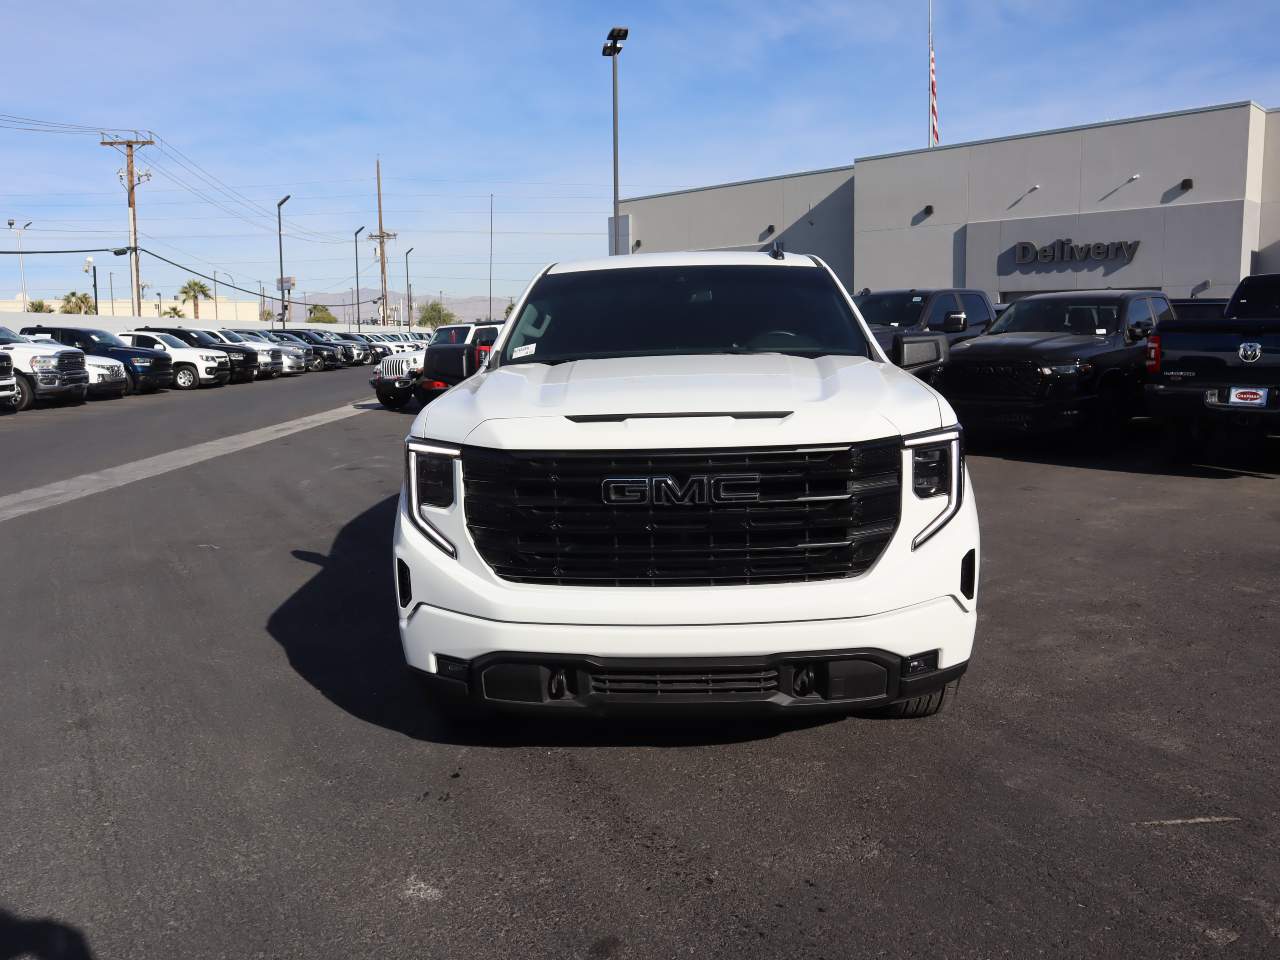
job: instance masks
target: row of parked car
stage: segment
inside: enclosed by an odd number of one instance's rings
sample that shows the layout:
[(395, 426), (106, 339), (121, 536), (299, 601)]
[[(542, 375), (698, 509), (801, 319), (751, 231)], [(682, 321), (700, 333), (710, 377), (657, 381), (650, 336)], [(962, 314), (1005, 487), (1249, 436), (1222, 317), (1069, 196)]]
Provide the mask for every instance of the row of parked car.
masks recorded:
[[(1172, 300), (1159, 290), (1103, 290), (1034, 294), (1005, 305), (994, 305), (983, 291), (958, 288), (862, 291), (853, 300), (887, 355), (940, 390), (969, 431), (1029, 433), (1076, 427), (1108, 437), (1133, 416), (1146, 415), (1163, 419), (1177, 453), (1190, 453), (1224, 433), (1280, 430), (1280, 275), (1257, 275), (1243, 280), (1232, 298)], [(482, 323), (441, 327), (428, 347), (382, 361), (370, 382), (381, 404), (397, 410), (414, 400), (423, 404), (482, 368), (502, 326)]]
[(0, 410), (24, 410), (39, 399), (79, 403), (90, 397), (114, 398), (168, 388), (186, 390), (376, 363), (382, 358), (421, 349), (428, 338), (406, 333), (364, 334), (291, 327), (279, 330), (143, 326), (118, 333), (88, 327), (37, 324), (22, 327), (18, 332), (0, 326)]

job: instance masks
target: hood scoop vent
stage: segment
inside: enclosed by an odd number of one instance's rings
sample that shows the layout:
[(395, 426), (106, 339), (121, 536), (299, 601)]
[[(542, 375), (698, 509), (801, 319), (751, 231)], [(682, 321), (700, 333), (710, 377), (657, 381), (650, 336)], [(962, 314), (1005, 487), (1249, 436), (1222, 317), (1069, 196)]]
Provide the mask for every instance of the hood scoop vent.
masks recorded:
[(569, 415), (565, 418), (576, 423), (618, 423), (634, 419), (672, 419), (695, 418), (730, 418), (744, 420), (769, 419), (781, 419), (791, 415), (793, 411), (747, 411), (743, 412), (692, 412), (634, 413)]

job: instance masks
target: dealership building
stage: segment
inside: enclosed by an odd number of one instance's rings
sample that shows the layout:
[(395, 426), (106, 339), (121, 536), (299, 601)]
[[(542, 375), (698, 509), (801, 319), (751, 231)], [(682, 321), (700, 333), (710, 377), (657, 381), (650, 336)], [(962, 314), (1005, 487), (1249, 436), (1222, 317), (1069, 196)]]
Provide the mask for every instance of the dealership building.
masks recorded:
[(780, 240), (788, 252), (813, 253), (827, 261), (850, 290), (962, 285), (983, 290), (1004, 303), (1035, 292), (1106, 288), (1160, 288), (1172, 296), (1228, 296), (1241, 277), (1255, 272), (1280, 272), (1280, 113), (1246, 102), (857, 159), (848, 166), (623, 200), (615, 241), (621, 252), (711, 249), (764, 250)]

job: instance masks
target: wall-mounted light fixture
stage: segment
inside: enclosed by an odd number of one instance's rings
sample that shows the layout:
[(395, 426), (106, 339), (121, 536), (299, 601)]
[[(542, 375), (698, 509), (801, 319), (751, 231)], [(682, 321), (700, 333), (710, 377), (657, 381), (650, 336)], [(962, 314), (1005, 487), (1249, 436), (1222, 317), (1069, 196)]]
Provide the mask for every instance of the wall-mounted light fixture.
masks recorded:
[(1130, 175), (1127, 182), (1133, 182), (1141, 178), (1141, 172), (1136, 172)]
[(642, 245), (642, 241), (638, 239), (633, 243), (633, 252), (639, 250)]
[(1193, 179), (1189, 177), (1181, 179), (1180, 186), (1181, 190), (1188, 191), (1193, 188), (1194, 184)]
[(765, 229), (764, 234), (766, 237), (771, 235), (775, 232), (776, 228), (774, 224), (768, 224)]
[(927, 217), (932, 215), (934, 212), (934, 208), (932, 204), (927, 204), (923, 207), (922, 212), (923, 216)]
[(1034, 184), (1029, 187), (1027, 194), (1040, 190), (1040, 184)]

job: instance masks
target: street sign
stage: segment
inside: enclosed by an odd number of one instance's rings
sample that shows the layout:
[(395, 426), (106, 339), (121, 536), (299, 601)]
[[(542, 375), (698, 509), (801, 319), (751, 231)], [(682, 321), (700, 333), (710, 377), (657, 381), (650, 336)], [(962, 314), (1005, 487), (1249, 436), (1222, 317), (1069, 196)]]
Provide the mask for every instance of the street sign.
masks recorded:
[(296, 277), (282, 277), (277, 279), (277, 290), (288, 291), (293, 289), (296, 283)]

